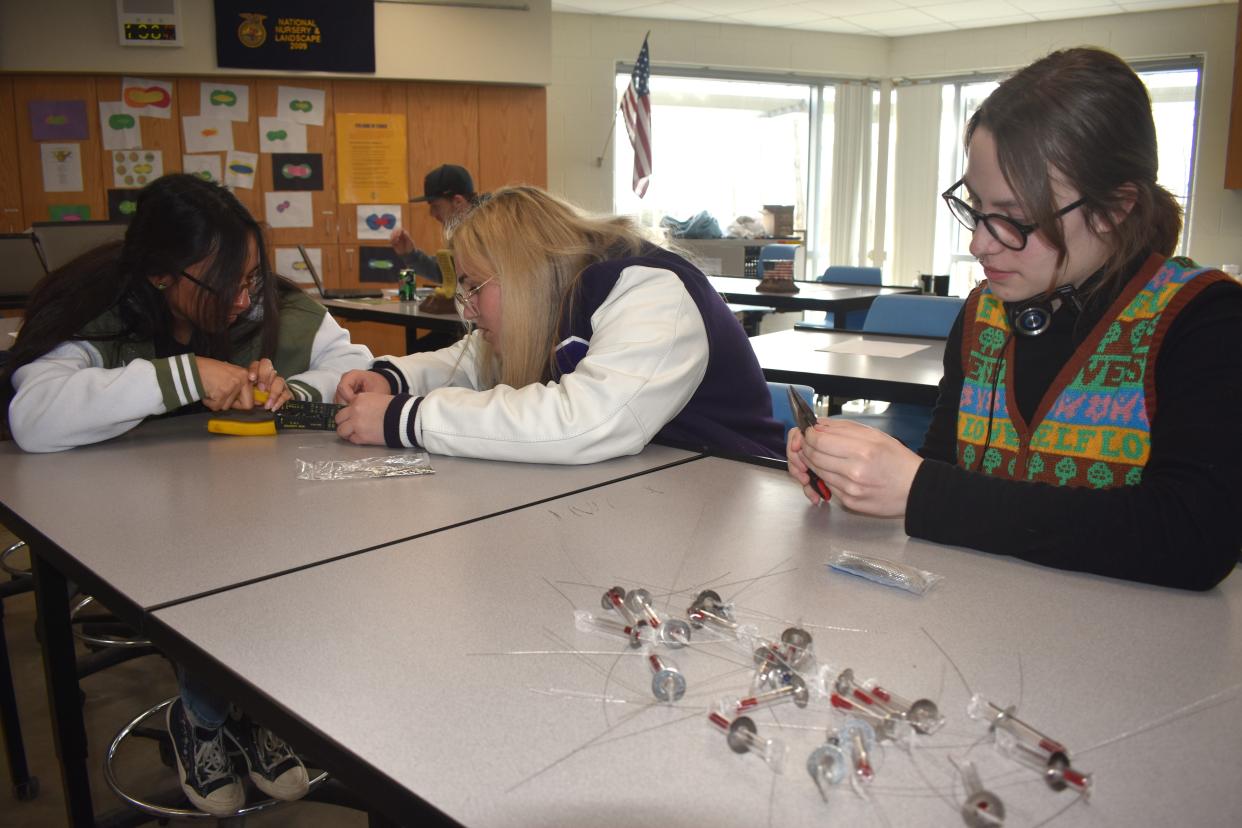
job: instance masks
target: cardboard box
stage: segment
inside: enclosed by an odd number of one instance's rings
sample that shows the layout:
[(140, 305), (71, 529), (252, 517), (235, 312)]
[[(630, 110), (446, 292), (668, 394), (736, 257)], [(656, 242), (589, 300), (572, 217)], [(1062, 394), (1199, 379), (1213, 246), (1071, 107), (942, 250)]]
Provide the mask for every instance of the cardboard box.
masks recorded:
[(765, 230), (770, 237), (777, 238), (788, 238), (793, 236), (793, 225), (794, 205), (765, 205), (762, 211)]

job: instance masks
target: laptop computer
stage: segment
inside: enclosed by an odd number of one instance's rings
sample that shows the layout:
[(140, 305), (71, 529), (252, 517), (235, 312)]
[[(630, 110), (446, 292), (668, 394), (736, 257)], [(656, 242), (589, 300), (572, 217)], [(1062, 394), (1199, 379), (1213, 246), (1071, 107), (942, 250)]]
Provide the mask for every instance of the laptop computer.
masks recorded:
[(32, 227), (36, 243), (40, 249), (47, 271), (51, 272), (65, 265), (80, 255), (109, 242), (123, 239), (129, 225), (119, 222), (97, 221), (77, 221), (73, 222), (35, 222)]
[(325, 289), (319, 275), (303, 245), (298, 244), (297, 249), (321, 296), (326, 299), (373, 298), (377, 298), (383, 295), (381, 290), (369, 288), (341, 288)]
[(47, 274), (31, 233), (0, 235), (0, 297), (23, 297), (29, 295), (34, 286)]

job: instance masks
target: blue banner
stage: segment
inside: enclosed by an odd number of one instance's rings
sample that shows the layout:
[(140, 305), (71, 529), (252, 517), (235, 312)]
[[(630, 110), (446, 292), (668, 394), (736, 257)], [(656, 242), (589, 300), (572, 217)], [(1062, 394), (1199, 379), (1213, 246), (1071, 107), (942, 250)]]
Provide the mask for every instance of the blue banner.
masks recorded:
[(217, 62), (220, 67), (276, 70), (375, 73), (375, 39), (374, 6), (372, 0), (215, 0)]

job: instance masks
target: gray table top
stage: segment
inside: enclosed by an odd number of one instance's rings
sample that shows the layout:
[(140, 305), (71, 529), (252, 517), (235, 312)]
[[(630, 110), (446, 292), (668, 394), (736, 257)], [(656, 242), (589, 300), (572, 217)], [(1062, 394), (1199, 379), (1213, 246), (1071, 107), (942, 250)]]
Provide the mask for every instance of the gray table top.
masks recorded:
[[(383, 783), (411, 793), (467, 825), (744, 826), (767, 825), (959, 825), (963, 789), (952, 761), (971, 760), (1007, 809), (1007, 825), (1233, 825), (1242, 811), (1242, 787), (1235, 781), (1242, 730), (1242, 579), (1236, 576), (1207, 594), (1192, 594), (1064, 572), (906, 538), (900, 521), (860, 517), (833, 505), (810, 508), (782, 471), (708, 458), (159, 611), (153, 616), (290, 715), (308, 731), (327, 736)], [(687, 695), (673, 706), (653, 702), (647, 663), (622, 641), (575, 631), (574, 608), (600, 613), (600, 595), (611, 584), (649, 589), (659, 607), (678, 614), (697, 590), (708, 585), (735, 603), (738, 617), (771, 637), (796, 622), (814, 634), (816, 658), (830, 676), (847, 666), (905, 696), (936, 699), (948, 720), (942, 731), (917, 738), (912, 752), (881, 745), (869, 802), (838, 786), (825, 807), (804, 768), (807, 756), (843, 718), (817, 697), (802, 711), (788, 704), (756, 712), (760, 736), (781, 738), (790, 749), (785, 774), (775, 776), (755, 756), (734, 754), (704, 717), (713, 701), (744, 694), (753, 672), (749, 649), (699, 634), (688, 649), (665, 652), (687, 678)], [(1095, 774), (1091, 802), (1048, 789), (1038, 774), (1001, 756), (988, 741), (986, 726), (966, 717), (967, 685), (1001, 705), (1018, 704), (1018, 716), (1070, 748), (1076, 768)], [(944, 576), (922, 597), (826, 569), (824, 561), (837, 549), (887, 557)]]
[(150, 607), (435, 530), (641, 472), (695, 455), (679, 450), (652, 445), (639, 455), (586, 466), (522, 465), (431, 455), (434, 475), (350, 481), (296, 480), (296, 460), (346, 460), (413, 452), (347, 444), (331, 432), (285, 432), (275, 437), (237, 437), (207, 434), (205, 414), (151, 421), (116, 439), (55, 454), (24, 454), (12, 442), (0, 443), (0, 503), (139, 607)]
[(444, 322), (462, 325), (461, 317), (457, 313), (433, 314), (420, 311), (418, 307), (420, 301), (396, 301), (385, 299), (356, 299), (352, 300), (342, 299), (320, 299), (321, 304), (335, 311), (355, 312), (378, 316), (382, 316), (393, 324), (405, 324), (409, 322)]
[(732, 303), (764, 306), (787, 310), (844, 310), (867, 307), (876, 296), (918, 292), (918, 288), (874, 285), (856, 285), (799, 281), (795, 283), (799, 290), (795, 293), (783, 293), (761, 292), (757, 290), (760, 280), (751, 278), (720, 276), (709, 276), (708, 280), (714, 289)]
[[(936, 400), (939, 382), (943, 374), (944, 340), (894, 336), (845, 331), (819, 332), (788, 330), (752, 337), (749, 341), (768, 380), (812, 385), (818, 393), (849, 398), (859, 398), (918, 403), (933, 405)], [(851, 342), (897, 343), (920, 346), (921, 350), (905, 356), (893, 357), (826, 351), (822, 349)]]

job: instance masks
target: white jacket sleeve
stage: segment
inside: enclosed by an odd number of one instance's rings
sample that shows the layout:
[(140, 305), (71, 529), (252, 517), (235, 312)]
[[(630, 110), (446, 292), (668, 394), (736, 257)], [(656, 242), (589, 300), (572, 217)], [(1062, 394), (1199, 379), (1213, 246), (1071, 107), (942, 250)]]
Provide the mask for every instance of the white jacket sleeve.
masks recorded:
[(385, 356), (374, 369), (388, 377), (401, 393), (423, 396), (434, 390), (450, 386), (478, 389), (479, 385), (478, 355), (481, 351), (481, 336), (476, 330), (450, 346), (433, 351), (416, 353), (404, 356)]
[(130, 430), (149, 416), (161, 414), (201, 399), (202, 394), (195, 358), (191, 353), (152, 361), (139, 359), (119, 368), (104, 368), (99, 351), (88, 341), (69, 341), (15, 371), (12, 380), (16, 393), (9, 406), (9, 425), (15, 441), (26, 452), (52, 452), (106, 440)]
[(330, 314), (325, 313), (313, 341), (309, 370), (285, 379), (295, 399), (332, 400), (342, 374), (349, 370), (369, 368), (373, 357), (367, 346), (351, 342), (350, 335)]
[(638, 452), (687, 404), (705, 375), (708, 361), (708, 340), (702, 316), (678, 277), (668, 270), (633, 265), (623, 271), (610, 294), (591, 317), (593, 335), (586, 354), (573, 371), (555, 382), (516, 388), (502, 385), (484, 392), (452, 387), (429, 391), (418, 407), (415, 431), (419, 443), (433, 453), (530, 462), (584, 464)]

